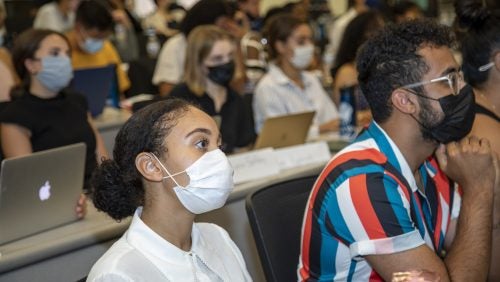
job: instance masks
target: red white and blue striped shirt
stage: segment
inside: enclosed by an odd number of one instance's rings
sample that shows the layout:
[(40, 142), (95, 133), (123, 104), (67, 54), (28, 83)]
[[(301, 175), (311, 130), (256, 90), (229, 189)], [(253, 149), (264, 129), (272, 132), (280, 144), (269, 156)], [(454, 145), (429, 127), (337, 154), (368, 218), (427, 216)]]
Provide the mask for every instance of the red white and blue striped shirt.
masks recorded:
[(420, 166), (419, 171), (425, 191), (418, 190), (412, 171), (401, 152), (383, 130), (373, 121), (368, 128), (350, 145), (334, 156), (324, 169), (315, 183), (307, 204), (302, 229), (301, 253), (299, 263), (298, 276), (300, 281), (382, 281), (381, 277), (375, 272), (363, 257), (367, 255), (388, 254), (408, 250), (425, 244), (439, 255), (443, 249), (444, 241), (450, 221), (458, 216), (461, 199), (457, 188), (439, 168), (436, 160), (431, 157)]

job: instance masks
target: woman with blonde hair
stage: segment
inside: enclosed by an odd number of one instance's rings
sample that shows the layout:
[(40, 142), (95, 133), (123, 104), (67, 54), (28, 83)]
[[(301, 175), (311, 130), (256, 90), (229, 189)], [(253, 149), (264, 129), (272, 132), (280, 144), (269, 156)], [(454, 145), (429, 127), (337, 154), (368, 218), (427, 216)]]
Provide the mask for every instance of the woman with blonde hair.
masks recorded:
[(242, 97), (229, 86), (235, 70), (235, 58), (236, 46), (230, 35), (216, 26), (206, 25), (195, 28), (189, 35), (186, 53), (186, 60), (184, 78), (184, 82), (175, 86), (169, 96), (184, 99), (200, 105), (205, 112), (220, 122), (220, 129), (222, 136), (222, 149), (226, 152), (232, 152), (235, 148), (248, 146), (254, 141), (255, 137), (251, 115), (245, 106)]

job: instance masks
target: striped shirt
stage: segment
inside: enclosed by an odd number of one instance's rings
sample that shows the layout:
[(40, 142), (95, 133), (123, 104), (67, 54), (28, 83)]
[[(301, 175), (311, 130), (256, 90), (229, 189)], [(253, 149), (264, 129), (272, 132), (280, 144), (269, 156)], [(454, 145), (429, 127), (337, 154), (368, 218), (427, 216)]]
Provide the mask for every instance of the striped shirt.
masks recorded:
[(439, 255), (443, 252), (444, 240), (450, 221), (458, 217), (461, 199), (457, 188), (438, 167), (437, 161), (432, 157), (428, 159), (420, 166), (419, 171), (425, 191), (418, 190), (412, 171), (402, 154), (393, 142), (376, 123), (372, 122), (368, 128), (358, 136), (355, 142), (344, 149), (332, 158), (318, 178), (309, 197), (302, 229), (301, 253), (299, 263), (298, 276), (300, 281), (382, 281), (381, 277), (375, 272), (363, 257), (367, 255), (388, 254), (408, 250), (425, 244)]

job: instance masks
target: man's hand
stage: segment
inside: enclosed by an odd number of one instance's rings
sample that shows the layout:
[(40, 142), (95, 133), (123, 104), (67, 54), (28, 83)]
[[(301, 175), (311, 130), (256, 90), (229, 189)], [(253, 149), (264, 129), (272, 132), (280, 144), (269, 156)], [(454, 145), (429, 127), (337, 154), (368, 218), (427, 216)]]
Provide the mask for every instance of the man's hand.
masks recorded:
[(486, 191), (493, 192), (492, 188), (498, 183), (498, 160), (495, 153), (491, 150), (489, 141), (485, 139), (479, 139), (476, 137), (472, 136), (465, 138), (458, 142), (452, 142), (446, 145), (440, 145), (436, 152), (436, 156), (439, 163), (440, 167), (445, 173), (449, 177), (460, 185), (464, 189), (464, 193), (469, 193), (474, 194)]
[(441, 145), (435, 153), (440, 166), (444, 173), (460, 185), (463, 192), (455, 237), (444, 260), (450, 277), (451, 281), (486, 281), (491, 257), (491, 251), (494, 189), (498, 179), (498, 159), (495, 153), (491, 150), (489, 140), (471, 136), (463, 139), (459, 142), (453, 142), (445, 146)]

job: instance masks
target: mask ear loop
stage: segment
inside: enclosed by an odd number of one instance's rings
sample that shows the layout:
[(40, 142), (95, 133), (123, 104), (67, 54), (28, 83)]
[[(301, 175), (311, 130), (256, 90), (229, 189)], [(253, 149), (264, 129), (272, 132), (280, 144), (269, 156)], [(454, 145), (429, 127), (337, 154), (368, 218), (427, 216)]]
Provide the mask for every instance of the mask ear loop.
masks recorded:
[(157, 157), (154, 153), (150, 153), (157, 161), (160, 165), (165, 171), (168, 175), (169, 176), (164, 176), (163, 179), (170, 178), (172, 179), (177, 186), (182, 187), (175, 179), (174, 176), (176, 176), (182, 173), (184, 173), (184, 171), (179, 172), (174, 174), (170, 174), (169, 172), (159, 159)]

